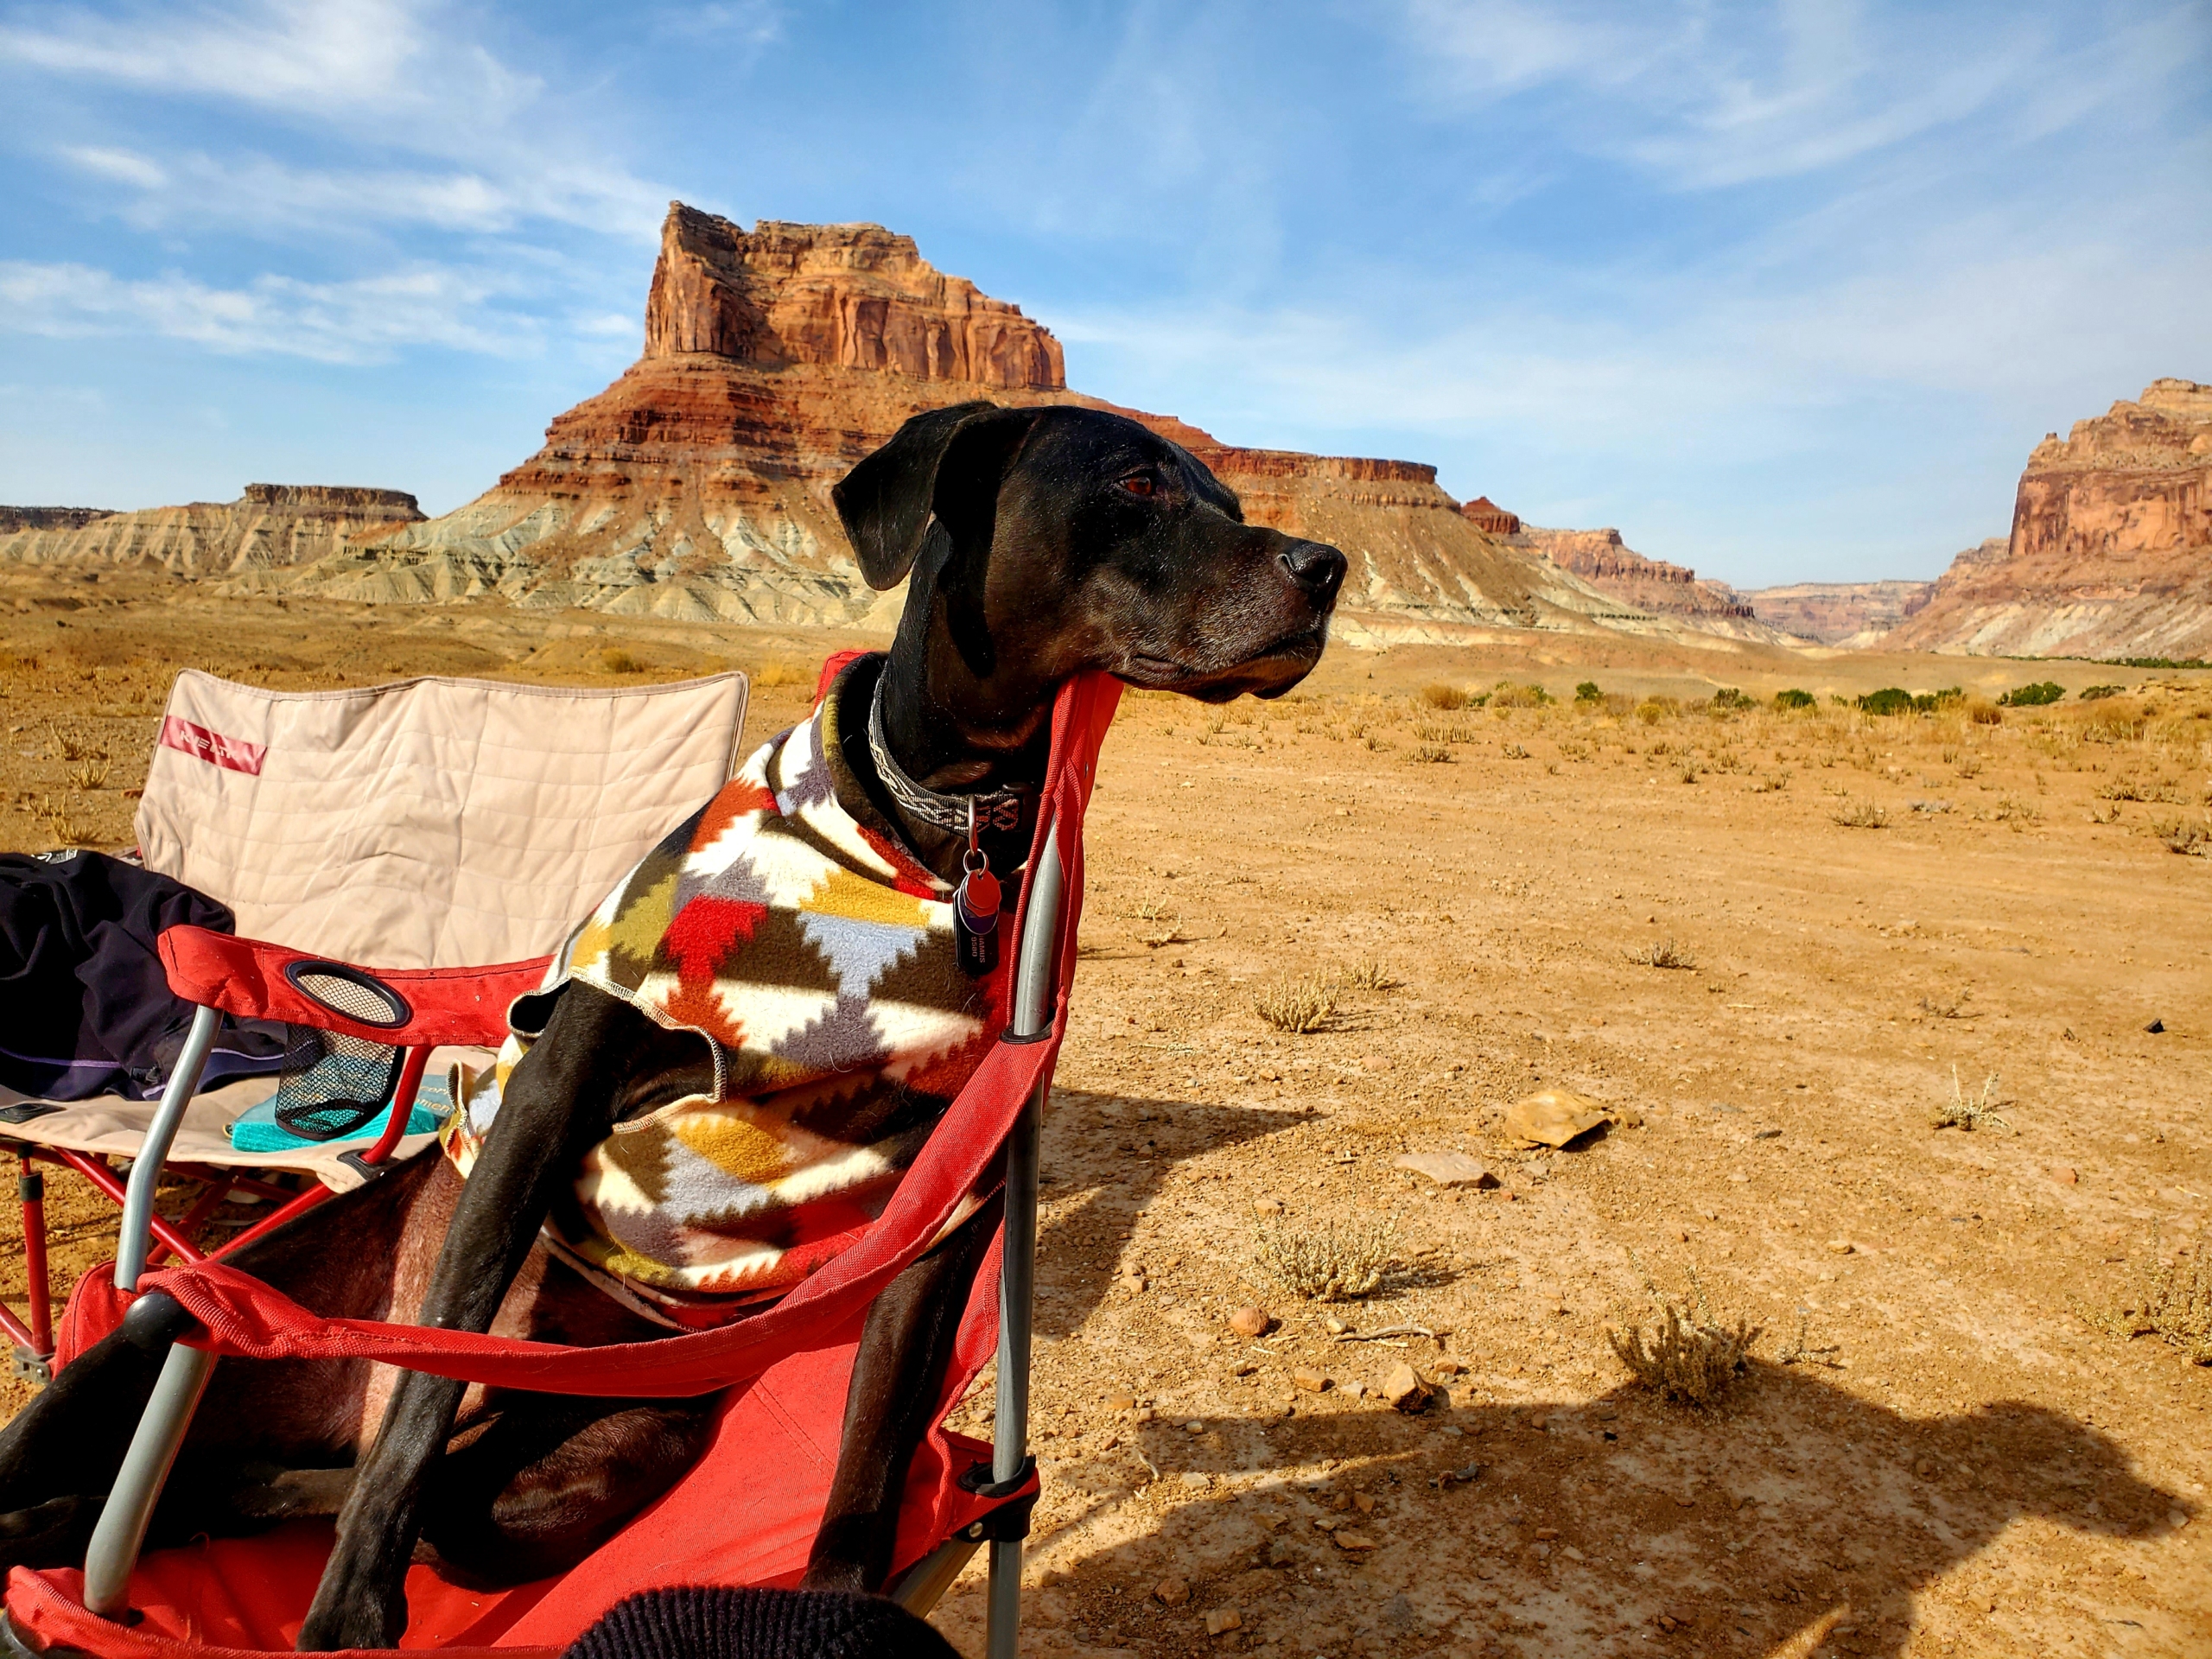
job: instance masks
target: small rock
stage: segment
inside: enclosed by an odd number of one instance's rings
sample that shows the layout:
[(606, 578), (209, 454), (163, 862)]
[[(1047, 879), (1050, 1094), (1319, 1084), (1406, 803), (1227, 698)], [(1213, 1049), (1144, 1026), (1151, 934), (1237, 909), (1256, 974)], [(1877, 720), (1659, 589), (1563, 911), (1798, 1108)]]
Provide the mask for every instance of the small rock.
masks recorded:
[(1499, 1186), (1498, 1179), (1477, 1160), (1457, 1151), (1408, 1153), (1394, 1160), (1392, 1167), (1420, 1173), (1443, 1188), (1472, 1187), (1482, 1191)]
[(1370, 1054), (1361, 1058), (1360, 1064), (1363, 1069), (1370, 1071), (1379, 1071), (1390, 1069), (1393, 1063), (1389, 1058), (1380, 1055)]
[(1151, 1407), (1139, 1407), (1130, 1412), (1131, 1421), (1140, 1423), (1153, 1421), (1156, 1414)]
[(1284, 1212), (1284, 1204), (1278, 1198), (1263, 1198), (1255, 1201), (1253, 1207), (1255, 1214), (1265, 1216), (1279, 1215)]
[(1319, 1393), (1329, 1389), (1332, 1380), (1320, 1371), (1300, 1367), (1291, 1373), (1291, 1380), (1294, 1387), (1304, 1391)]
[(1656, 1622), (1663, 1631), (1670, 1633), (1678, 1628), (1678, 1622), (1670, 1616), (1663, 1612), (1656, 1615)]
[(1205, 1626), (1208, 1636), (1212, 1637), (1241, 1629), (1243, 1624), (1241, 1611), (1233, 1606), (1212, 1609), (1205, 1613)]
[(1937, 1465), (1930, 1459), (1923, 1458), (1915, 1464), (1915, 1473), (1923, 1478), (1933, 1478), (1937, 1471)]
[(1452, 1358), (1441, 1358), (1432, 1363), (1431, 1370), (1440, 1377), (1456, 1377), (1464, 1374), (1466, 1369), (1462, 1363)]
[(1592, 1101), (1562, 1089), (1545, 1089), (1524, 1096), (1508, 1109), (1503, 1124), (1508, 1135), (1521, 1143), (1560, 1148), (1607, 1122), (1609, 1115)]
[(2061, 1166), (2051, 1168), (2050, 1176), (2053, 1180), (2060, 1184), (2071, 1185), (2078, 1184), (2078, 1174), (2075, 1167)]
[(2165, 1030), (2162, 1018), (2155, 1018), (2143, 1028), (2147, 1034), (2163, 1034)]
[(1368, 1391), (1368, 1386), (1363, 1381), (1353, 1380), (1344, 1386), (1342, 1392), (1355, 1401), (1363, 1398)]
[(1364, 1492), (1353, 1495), (1353, 1503), (1355, 1509), (1363, 1515), (1371, 1515), (1376, 1508), (1376, 1499), (1371, 1495)]
[(1249, 1361), (1242, 1361), (1231, 1367), (1231, 1375), (1239, 1377), (1251, 1376), (1257, 1372), (1258, 1367), (1255, 1363)]
[(1769, 1128), (1757, 1130), (1752, 1138), (1758, 1140), (1770, 1140), (1781, 1138), (1783, 1132), (1780, 1128)]
[(1339, 1527), (1330, 1534), (1333, 1542), (1341, 1549), (1350, 1552), (1364, 1552), (1380, 1548), (1379, 1540), (1349, 1528)]
[(1127, 1394), (1116, 1394), (1108, 1397), (1105, 1405), (1109, 1411), (1116, 1413), (1134, 1410), (1137, 1403), (1134, 1396)]
[(1183, 1426), (1186, 1433), (1195, 1435), (1203, 1433), (1205, 1427), (1205, 1421), (1193, 1419), (1187, 1421)]
[(1344, 1335), (1351, 1329), (1345, 1322), (1332, 1316), (1325, 1319), (1325, 1327), (1331, 1335)]
[(1147, 1289), (1147, 1278), (1141, 1272), (1125, 1272), (1119, 1276), (1119, 1281), (1122, 1286), (1134, 1294), (1141, 1294)]
[(1380, 1391), (1382, 1399), (1395, 1409), (1408, 1413), (1418, 1413), (1429, 1403), (1430, 1390), (1409, 1364), (1401, 1363), (1394, 1367), (1382, 1381)]
[(1180, 1484), (1186, 1488), (1196, 1490), (1204, 1488), (1210, 1484), (1210, 1477), (1203, 1471), (1186, 1471), (1180, 1478)]
[(1547, 1527), (1541, 1527), (1535, 1529), (1534, 1535), (1535, 1539), (1541, 1541), (1549, 1541), (1557, 1540), (1560, 1535), (1559, 1529)]
[(1446, 1471), (1438, 1478), (1436, 1484), (1440, 1490), (1448, 1490), (1452, 1484), (1471, 1483), (1478, 1479), (1484, 1471), (1484, 1465), (1476, 1462), (1458, 1469)]
[(1189, 1589), (1186, 1582), (1179, 1577), (1169, 1576), (1154, 1586), (1151, 1592), (1154, 1599), (1165, 1605), (1172, 1606), (1183, 1605), (1189, 1598)]
[(1275, 1322), (1266, 1309), (1256, 1305), (1247, 1305), (1238, 1308), (1230, 1315), (1227, 1322), (1230, 1329), (1237, 1334), (1249, 1338), (1256, 1338), (1265, 1335)]
[(1847, 1255), (1854, 1253), (1855, 1246), (1847, 1239), (1831, 1239), (1827, 1245), (1830, 1251), (1840, 1255)]

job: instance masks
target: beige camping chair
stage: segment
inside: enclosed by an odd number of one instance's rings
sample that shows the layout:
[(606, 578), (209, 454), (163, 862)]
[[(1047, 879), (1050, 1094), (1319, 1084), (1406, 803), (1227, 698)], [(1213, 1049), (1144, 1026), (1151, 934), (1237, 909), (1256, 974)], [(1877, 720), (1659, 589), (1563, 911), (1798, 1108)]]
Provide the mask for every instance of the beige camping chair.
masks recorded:
[[(664, 685), (597, 690), (428, 677), (351, 690), (280, 693), (184, 671), (172, 688), (135, 826), (145, 865), (220, 900), (234, 912), (238, 933), (336, 962), (402, 970), (512, 966), (486, 984), (519, 984), (653, 844), (720, 789), (736, 765), (749, 686), (740, 672)], [(205, 1182), (205, 1191), (175, 1224), (151, 1217), (159, 1251), (196, 1261), (190, 1235), (229, 1198), (297, 1205), (287, 1173), (313, 1176), (324, 1192), (346, 1190), (430, 1143), (414, 1109), (416, 1088), (427, 1075), (434, 1102), (452, 1063), (482, 1065), (488, 1050), (445, 1047), (410, 1051), (378, 1086), (395, 1108), (338, 1139), (245, 1152), (232, 1141), (245, 1116), (277, 1094), (277, 1077), (240, 1078), (192, 1096), (165, 1158), (165, 1168)], [(0, 1306), (0, 1325), (17, 1344), (16, 1369), (39, 1375), (54, 1346), (39, 1162), (71, 1166), (122, 1203), (121, 1161), (137, 1154), (161, 1103), (112, 1098), (51, 1103), (0, 1089), (0, 1148), (21, 1160), (29, 1307), (27, 1322)]]

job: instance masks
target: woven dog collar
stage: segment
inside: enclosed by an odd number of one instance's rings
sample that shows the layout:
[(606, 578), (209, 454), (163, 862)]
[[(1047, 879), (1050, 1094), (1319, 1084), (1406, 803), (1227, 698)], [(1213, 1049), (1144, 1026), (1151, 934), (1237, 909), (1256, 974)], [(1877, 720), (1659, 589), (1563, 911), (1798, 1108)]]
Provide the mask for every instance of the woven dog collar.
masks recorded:
[(1007, 787), (984, 793), (950, 794), (931, 790), (912, 780), (891, 756), (884, 734), (880, 681), (880, 677), (870, 703), (868, 727), (869, 753), (886, 790), (902, 810), (912, 817), (956, 835), (967, 836), (971, 822), (976, 830), (1018, 830), (1025, 821), (1034, 787), (1025, 785)]

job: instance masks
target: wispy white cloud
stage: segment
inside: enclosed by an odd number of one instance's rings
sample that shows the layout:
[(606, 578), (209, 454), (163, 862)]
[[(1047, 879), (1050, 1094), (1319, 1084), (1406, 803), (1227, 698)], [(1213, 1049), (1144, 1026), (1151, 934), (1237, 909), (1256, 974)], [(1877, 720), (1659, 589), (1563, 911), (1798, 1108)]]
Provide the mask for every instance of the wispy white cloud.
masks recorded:
[(60, 8), (35, 14), (38, 22), (0, 24), (0, 60), (59, 76), (242, 107), (325, 136), (362, 160), (334, 168), (274, 161), (264, 154), (149, 156), (128, 144), (75, 145), (63, 153), (73, 166), (140, 193), (123, 210), (141, 228), (283, 226), (369, 221), (500, 233), (535, 219), (632, 238), (650, 237), (669, 193), (608, 158), (617, 146), (586, 111), (552, 106), (543, 79), (515, 69), (465, 31), (467, 20), (424, 0), (252, 0), (232, 9), (142, 6), (116, 16)]
[(533, 318), (492, 304), (511, 284), (497, 276), (429, 267), (355, 281), (317, 283), (266, 275), (243, 287), (218, 288), (175, 273), (133, 281), (83, 264), (0, 262), (0, 327), (13, 332), (67, 338), (118, 334), (144, 334), (187, 341), (226, 354), (282, 354), (336, 365), (385, 361), (403, 348), (426, 346), (500, 357), (533, 355), (542, 345), (543, 330)]
[(1995, 115), (2020, 138), (2040, 136), (2108, 103), (2152, 99), (2202, 70), (2209, 39), (2202, 8), (2189, 0), (2076, 40), (2063, 37), (2047, 14), (2015, 9), (1984, 20), (1938, 8), (1878, 8), (1835, 0), (1783, 0), (1716, 7), (1707, 0), (1660, 0), (1633, 11), (1588, 0), (1536, 7), (1519, 0), (1406, 0), (1404, 35), (1420, 48), (1414, 82), (1442, 107), (1479, 105), (1543, 91), (1572, 99), (1574, 111), (1546, 129), (1585, 152), (1630, 162), (1676, 188), (1707, 189), (1806, 175), (1894, 149), (1979, 117)]

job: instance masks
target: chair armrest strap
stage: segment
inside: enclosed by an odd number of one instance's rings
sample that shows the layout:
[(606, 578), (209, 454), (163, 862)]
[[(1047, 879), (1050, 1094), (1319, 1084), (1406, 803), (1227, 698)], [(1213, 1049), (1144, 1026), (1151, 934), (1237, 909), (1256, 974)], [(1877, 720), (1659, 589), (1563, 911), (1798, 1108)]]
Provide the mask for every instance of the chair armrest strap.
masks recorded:
[[(506, 1013), (514, 999), (539, 988), (551, 958), (476, 968), (420, 969), (370, 969), (283, 946), (238, 938), (188, 925), (164, 930), (157, 946), (172, 991), (189, 1001), (240, 1017), (265, 1019), (314, 1027), (395, 1046), (470, 1045), (498, 1046), (507, 1035)], [(302, 989), (296, 975), (313, 984), (317, 966), (334, 967), (346, 978), (363, 977), (397, 996), (397, 1020), (377, 1024), (351, 1017)]]

